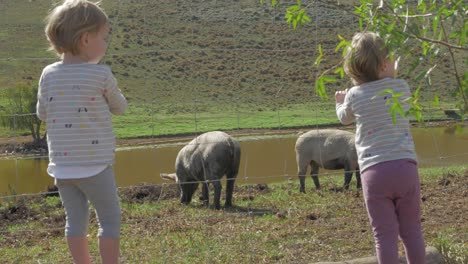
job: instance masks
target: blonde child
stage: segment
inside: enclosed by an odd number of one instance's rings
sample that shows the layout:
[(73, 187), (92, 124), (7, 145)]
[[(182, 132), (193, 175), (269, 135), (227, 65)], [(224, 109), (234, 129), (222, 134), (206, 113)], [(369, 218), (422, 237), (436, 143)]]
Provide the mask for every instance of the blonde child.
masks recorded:
[(121, 94), (116, 81), (109, 67), (97, 64), (106, 53), (109, 29), (109, 19), (97, 4), (83, 0), (67, 0), (51, 11), (46, 20), (45, 33), (52, 49), (60, 55), (61, 61), (49, 65), (44, 68), (39, 83), (37, 114), (40, 119), (46, 122), (49, 157), (48, 174), (54, 177), (65, 210), (66, 218), (65, 234), (70, 252), (75, 263), (91, 263), (87, 237), (89, 218), (89, 202), (94, 206), (99, 223), (98, 237), (100, 256), (103, 263), (117, 263), (119, 255), (119, 243), (121, 214), (112, 164), (114, 160), (115, 140), (111, 119), (112, 114), (122, 115), (127, 105), (125, 97)]
[[(356, 120), (356, 146), (361, 174), (364, 197), (375, 240), (377, 256), (380, 264), (398, 264), (398, 235), (403, 242), (408, 263), (413, 264), (420, 264), (425, 263), (425, 253), (424, 242), (421, 230), (420, 211), (420, 185), (415, 150), (409, 126), (409, 120), (405, 117), (398, 115), (394, 124), (386, 101), (391, 99), (391, 94), (382, 92), (386, 89), (391, 89), (395, 93), (402, 93), (401, 101), (411, 96), (408, 84), (403, 80), (395, 78), (395, 63), (389, 56), (383, 40), (373, 32), (362, 32), (355, 35), (352, 40), (351, 47), (345, 59), (344, 65), (345, 71), (352, 80), (355, 86), (335, 93), (337, 117), (344, 124), (349, 124)], [(406, 111), (408, 106), (402, 102)]]

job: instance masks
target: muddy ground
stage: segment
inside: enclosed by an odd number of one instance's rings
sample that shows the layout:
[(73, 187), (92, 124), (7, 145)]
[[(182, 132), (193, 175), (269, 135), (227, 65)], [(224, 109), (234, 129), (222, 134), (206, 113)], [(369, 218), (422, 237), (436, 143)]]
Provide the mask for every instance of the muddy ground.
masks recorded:
[[(65, 223), (65, 218), (61, 204), (59, 200), (54, 204), (46, 204), (43, 195), (33, 197), (21, 197), (13, 203), (4, 204), (0, 212), (0, 233), (4, 235), (0, 242), (0, 247), (23, 247), (29, 245), (35, 245), (45, 239), (63, 236), (63, 227)], [(468, 170), (462, 175), (456, 175), (449, 172), (427, 183), (422, 181), (423, 228), (427, 241), (431, 241), (438, 235), (440, 231), (449, 228), (462, 231), (467, 229), (468, 221), (467, 208), (468, 192)], [(161, 186), (155, 185), (141, 185), (119, 190), (119, 194), (123, 203), (157, 203), (164, 200), (179, 198), (179, 191), (177, 185), (166, 185), (163, 192)], [(343, 223), (361, 225), (367, 221), (367, 216), (362, 208), (362, 196), (354, 191), (349, 191), (343, 196), (347, 199), (354, 200), (350, 214), (339, 221), (326, 221), (320, 223), (325, 231), (320, 235), (323, 243), (332, 243), (337, 231), (343, 228)], [(236, 200), (254, 200), (271, 191), (269, 186), (263, 184), (250, 186), (237, 186), (234, 193)], [(10, 226), (29, 223), (39, 224), (38, 232), (24, 232), (9, 229)], [(347, 241), (359, 240), (363, 232), (369, 232), (363, 228), (360, 232), (340, 233), (346, 236)], [(146, 222), (144, 218), (136, 219), (129, 210), (123, 210), (123, 219)], [(271, 208), (271, 213), (280, 218), (287, 217), (282, 215), (284, 208)], [(466, 237), (463, 233), (452, 236), (457, 243), (465, 243)], [(307, 213), (302, 221), (316, 220), (322, 216)], [(355, 254), (364, 256), (369, 253), (362, 251)], [(96, 219), (92, 217), (91, 222), (95, 223)]]

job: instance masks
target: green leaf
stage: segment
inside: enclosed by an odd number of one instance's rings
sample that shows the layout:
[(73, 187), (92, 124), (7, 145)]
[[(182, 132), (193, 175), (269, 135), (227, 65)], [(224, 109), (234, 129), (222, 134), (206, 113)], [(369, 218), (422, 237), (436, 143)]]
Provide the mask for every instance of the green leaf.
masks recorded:
[(399, 113), (401, 117), (405, 117), (406, 116), (404, 112), (403, 108), (401, 104), (398, 100), (395, 100), (394, 103), (395, 106), (396, 104), (396, 111), (398, 111), (398, 113)]
[(421, 111), (415, 111), (414, 114), (416, 118), (417, 121), (421, 123), (422, 122), (423, 122)]
[(423, 55), (426, 56), (431, 48), (430, 44), (428, 42), (424, 41), (422, 43)]
[(338, 67), (334, 72), (335, 74), (339, 74), (340, 78), (344, 78), (345, 72), (344, 73), (344, 68), (342, 67)]
[(301, 8), (301, 2), (297, 0), (297, 5), (293, 5), (288, 7), (286, 10), (285, 18), (286, 18), (287, 23), (293, 27), (293, 29), (295, 29), (299, 26), (307, 23), (311, 21), (310, 17), (305, 13), (307, 9), (305, 8)]
[(465, 28), (464, 27), (461, 31), (460, 37), (459, 38), (458, 45), (463, 46), (467, 45), (466, 44), (467, 34), (467, 29)]
[(441, 39), (442, 41), (443, 35), (443, 31), (440, 31), (437, 39), (440, 41)]
[(323, 53), (322, 45), (320, 44), (319, 43), (318, 49), (319, 55), (316, 59), (314, 63), (314, 65), (319, 65), (322, 59)]
[(423, 71), (417, 75), (415, 79), (417, 81), (422, 80), (420, 79), (424, 78), (425, 75), (426, 77), (427, 71)]
[(334, 83), (338, 80), (337, 79), (331, 76), (323, 75), (322, 75), (321, 79), (322, 78), (324, 82), (330, 83)]
[(271, 6), (273, 7), (277, 7), (279, 3), (277, 3), (279, 2), (275, 0), (271, 0)]
[(316, 80), (316, 84), (315, 86), (316, 90), (316, 94), (320, 96), (319, 97), (323, 99), (328, 97), (326, 93), (325, 84), (323, 78), (323, 76), (321, 76)]
[(395, 124), (396, 124), (396, 105), (394, 104), (393, 103), (390, 107), (390, 111), (392, 118), (392, 123)]
[(433, 20), (433, 35), (436, 36), (439, 23), (439, 15), (436, 15)]
[(332, 76), (322, 75), (315, 81), (315, 93), (323, 99), (328, 98), (327, 92), (325, 88), (325, 83), (334, 83), (338, 80)]
[(351, 43), (343, 37), (340, 35), (338, 35), (338, 37), (340, 40), (339, 44), (336, 46), (335, 51), (336, 52), (338, 52), (341, 48), (342, 50), (342, 56), (344, 57), (349, 49), (346, 48), (351, 47)]
[(408, 74), (410, 74), (420, 65), (421, 61), (419, 58), (415, 58), (413, 62), (410, 66), (408, 70)]
[(424, 0), (418, 0), (418, 9), (422, 11), (420, 12), (424, 12), (422, 13), (426, 12), (426, 1)]
[(453, 32), (449, 35), (449, 39), (456, 39), (459, 35), (460, 34), (459, 31), (455, 31)]
[(394, 27), (395, 27), (396, 23), (396, 21), (395, 21), (389, 25), (387, 29), (387, 30), (390, 34), (392, 32)]
[(434, 101), (431, 102), (431, 103), (434, 107), (438, 107), (440, 104), (439, 98), (436, 94), (434, 97)]
[(386, 94), (389, 94), (393, 96), (394, 92), (392, 89), (388, 88), (387, 88), (383, 90), (375, 96), (371, 98), (373, 99), (377, 97), (378, 96), (382, 96)]
[(413, 97), (417, 98), (415, 99), (417, 100), (418, 99), (420, 90), (422, 86), (420, 84), (417, 89), (415, 91), (413, 95)]

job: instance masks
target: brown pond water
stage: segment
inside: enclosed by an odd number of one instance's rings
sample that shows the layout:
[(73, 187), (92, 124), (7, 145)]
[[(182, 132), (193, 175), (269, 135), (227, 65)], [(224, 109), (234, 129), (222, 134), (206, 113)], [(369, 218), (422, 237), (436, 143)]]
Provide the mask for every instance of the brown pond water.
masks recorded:
[[(291, 177), (295, 180), (297, 171), (296, 167), (294, 147), (296, 139), (296, 134), (276, 136), (250, 137), (240, 137), (242, 151), (241, 164), (236, 184), (251, 183), (267, 183), (283, 181)], [(125, 148), (117, 150), (115, 170), (118, 186), (123, 187), (145, 183), (155, 184), (165, 182), (159, 177), (160, 173), (173, 172), (176, 155), (186, 142), (179, 144), (172, 144), (133, 148)], [(458, 165), (468, 165), (468, 128), (460, 132), (451, 127), (445, 128), (439, 127), (435, 128), (412, 128), (420, 167)], [(46, 174), (48, 159), (37, 159), (23, 158), (21, 159), (0, 159), (0, 196), (5, 195), (44, 192), (48, 185), (53, 185), (53, 179)], [(342, 171), (327, 171), (332, 175), (342, 176)], [(313, 185), (309, 178), (306, 183), (308, 188)]]

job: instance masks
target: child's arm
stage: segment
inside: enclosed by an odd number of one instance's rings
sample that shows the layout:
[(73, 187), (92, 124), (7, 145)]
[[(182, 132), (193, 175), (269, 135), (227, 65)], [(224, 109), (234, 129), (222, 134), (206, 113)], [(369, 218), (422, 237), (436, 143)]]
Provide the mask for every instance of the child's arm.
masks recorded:
[(350, 96), (346, 96), (348, 95), (348, 89), (347, 89), (343, 91), (337, 91), (335, 94), (336, 106), (336, 110), (337, 116), (341, 123), (345, 125), (351, 124), (355, 119), (354, 113), (353, 113), (350, 102), (349, 101)]
[(43, 121), (46, 121), (47, 116), (46, 111), (46, 105), (47, 99), (43, 92), (42, 84), (43, 82), (43, 76), (41, 76), (39, 83), (37, 98), (36, 110), (36, 114), (39, 119)]
[(127, 106), (127, 102), (125, 98), (118, 87), (117, 82), (111, 71), (109, 70), (108, 78), (105, 81), (105, 87), (103, 93), (104, 97), (106, 100), (109, 107), (111, 113), (115, 115), (122, 115), (125, 111)]

